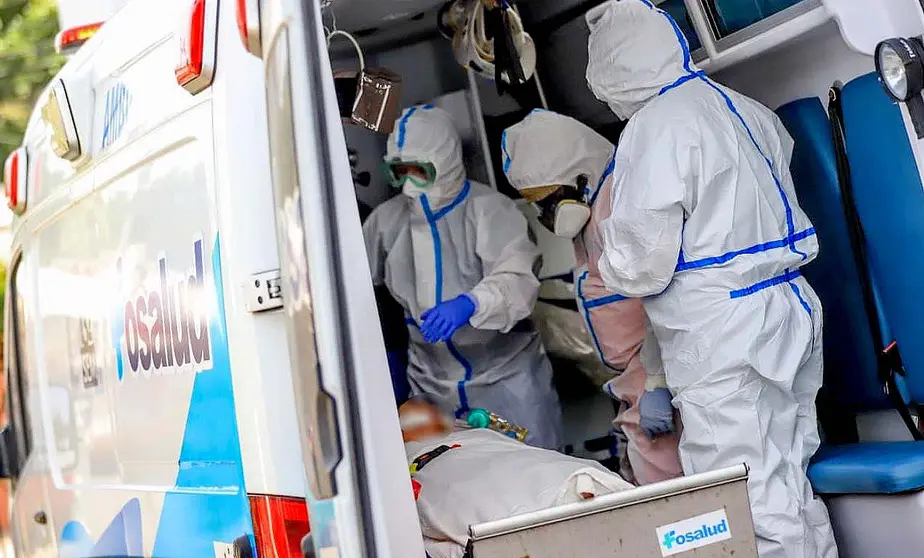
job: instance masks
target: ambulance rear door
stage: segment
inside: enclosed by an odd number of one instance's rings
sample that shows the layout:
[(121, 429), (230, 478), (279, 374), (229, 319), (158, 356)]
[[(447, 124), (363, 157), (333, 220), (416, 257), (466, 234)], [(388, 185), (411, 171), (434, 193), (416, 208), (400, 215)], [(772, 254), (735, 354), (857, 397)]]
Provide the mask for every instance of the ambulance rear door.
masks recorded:
[(257, 1), (238, 2), (238, 24), (255, 29), (254, 18), (259, 17), (259, 50), (243, 36), (251, 51), (262, 55), (266, 70), (267, 113), (284, 297), (307, 485), (313, 544), (318, 557), (412, 558), (425, 556), (423, 547), (376, 309), (347, 154), (321, 22), (321, 8), (317, 0), (267, 0)]

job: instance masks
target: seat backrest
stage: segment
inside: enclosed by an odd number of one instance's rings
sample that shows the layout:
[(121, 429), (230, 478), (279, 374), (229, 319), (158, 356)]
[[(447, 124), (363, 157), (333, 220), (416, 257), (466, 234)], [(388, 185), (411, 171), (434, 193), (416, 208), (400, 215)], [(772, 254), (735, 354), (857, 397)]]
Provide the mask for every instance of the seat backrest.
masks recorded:
[(822, 301), (824, 321), (824, 348), (825, 382), (837, 404), (847, 406), (854, 412), (890, 407), (878, 379), (876, 357), (841, 201), (831, 130), (826, 111), (817, 97), (794, 101), (779, 108), (777, 112), (795, 142), (791, 170), (799, 203), (812, 221), (818, 237), (820, 249), (817, 259), (801, 269)]
[(906, 383), (911, 400), (924, 403), (924, 317), (921, 286), (924, 281), (924, 189), (899, 109), (885, 94), (874, 72), (855, 79), (843, 87), (842, 98), (847, 150), (858, 211), (867, 241), (868, 260), (877, 289), (883, 313), (899, 346), (907, 373)]

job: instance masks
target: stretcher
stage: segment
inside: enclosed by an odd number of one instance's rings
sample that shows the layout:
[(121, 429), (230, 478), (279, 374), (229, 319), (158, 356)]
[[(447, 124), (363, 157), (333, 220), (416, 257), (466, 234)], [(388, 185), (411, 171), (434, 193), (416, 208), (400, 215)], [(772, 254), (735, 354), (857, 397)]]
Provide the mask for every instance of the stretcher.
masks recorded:
[(677, 555), (701, 558), (757, 558), (757, 551), (747, 489), (748, 468), (742, 465), (680, 478), (594, 498), (589, 500), (470, 526), (465, 558), (652, 558)]

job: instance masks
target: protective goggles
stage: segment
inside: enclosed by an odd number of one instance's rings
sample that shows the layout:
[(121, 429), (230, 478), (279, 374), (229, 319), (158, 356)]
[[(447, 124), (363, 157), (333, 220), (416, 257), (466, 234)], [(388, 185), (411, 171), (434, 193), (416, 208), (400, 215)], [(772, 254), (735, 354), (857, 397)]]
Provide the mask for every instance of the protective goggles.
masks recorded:
[(433, 164), (428, 162), (406, 161), (396, 159), (382, 163), (385, 175), (391, 186), (401, 189), (406, 181), (410, 181), (415, 186), (419, 188), (424, 188), (434, 184), (436, 177), (436, 170)]

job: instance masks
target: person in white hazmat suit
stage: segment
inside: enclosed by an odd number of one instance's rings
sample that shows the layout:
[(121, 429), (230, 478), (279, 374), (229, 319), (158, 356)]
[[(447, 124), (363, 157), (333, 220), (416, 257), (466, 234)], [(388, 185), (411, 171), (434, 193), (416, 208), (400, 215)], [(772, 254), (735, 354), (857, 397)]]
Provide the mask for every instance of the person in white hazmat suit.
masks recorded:
[(698, 473), (746, 461), (750, 468), (749, 491), (760, 558), (830, 558), (838, 556), (827, 510), (814, 495), (805, 471), (820, 443), (814, 402), (822, 381), (822, 308), (818, 298), (798, 270), (817, 255), (818, 245), (812, 225), (797, 203), (789, 168), (793, 142), (773, 112), (752, 100), (713, 82), (692, 63), (688, 44), (673, 19), (646, 0), (611, 0), (586, 14), (590, 30), (587, 81), (592, 93), (627, 123), (617, 148), (611, 215), (599, 224), (605, 247), (598, 264), (607, 288), (628, 297), (644, 297), (644, 305), (661, 350), (667, 381), (684, 424), (679, 450), (685, 474)]
[(519, 123), (505, 130), (502, 140), (505, 173), (512, 186), (540, 209), (539, 221), (559, 236), (572, 239), (576, 264), (574, 272), (576, 286), (575, 297), (593, 341), (599, 358), (608, 368), (611, 377), (604, 387), (605, 392), (621, 403), (614, 423), (627, 437), (626, 455), (629, 467), (619, 469), (622, 477), (640, 484), (648, 484), (683, 476), (678, 452), (679, 436), (675, 433), (676, 419), (655, 339), (649, 334), (642, 302), (637, 299), (628, 299), (607, 289), (600, 277), (597, 262), (604, 248), (597, 223), (609, 216), (615, 147), (607, 140), (577, 120), (547, 110), (535, 109)]
[(536, 274), (540, 253), (529, 237), (527, 221), (510, 198), (466, 178), (459, 135), (448, 113), (436, 107), (422, 104), (405, 110), (388, 140), (385, 164), (393, 184), (402, 188), (403, 196), (397, 196), (379, 206), (364, 224), (363, 231), (374, 285), (384, 285), (405, 310), (409, 333), (408, 375), (413, 395), (424, 394), (462, 418), (472, 408), (484, 408), (528, 430), (527, 444), (554, 450), (561, 445), (561, 408), (552, 383), (552, 369), (530, 317), (540, 287)]

